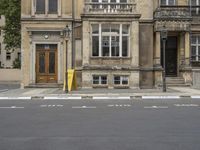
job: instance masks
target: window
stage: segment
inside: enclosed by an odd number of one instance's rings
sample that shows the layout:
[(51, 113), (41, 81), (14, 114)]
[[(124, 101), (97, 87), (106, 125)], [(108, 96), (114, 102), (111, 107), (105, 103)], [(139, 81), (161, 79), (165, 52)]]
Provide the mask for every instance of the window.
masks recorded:
[(0, 56), (1, 54), (1, 42), (0, 44)]
[(36, 14), (57, 14), (58, 10), (58, 0), (35, 0), (36, 6)]
[(6, 54), (6, 60), (11, 60), (11, 54), (12, 53), (8, 52)]
[(107, 76), (105, 75), (94, 75), (93, 78), (93, 84), (96, 85), (107, 85)]
[(128, 56), (129, 46), (129, 25), (115, 24), (93, 24), (92, 27), (92, 56), (103, 57), (126, 57)]
[(94, 3), (127, 3), (128, 0), (91, 0), (93, 4)]
[(121, 8), (119, 9), (124, 9), (128, 8), (127, 1), (129, 0), (92, 0), (90, 1), (95, 4), (91, 5), (94, 6), (91, 8), (96, 9), (104, 9), (113, 10), (117, 9)]
[(18, 51), (17, 56), (18, 60), (22, 61), (21, 60), (21, 53), (19, 52)]
[(200, 0), (191, 0), (192, 9), (191, 13), (192, 11), (192, 15), (196, 15), (200, 14), (200, 6), (199, 8), (200, 4)]
[(115, 76), (114, 77), (114, 84), (117, 85), (128, 85), (129, 83), (129, 81), (128, 76), (121, 76), (117, 75)]
[(161, 5), (176, 5), (176, 0), (161, 0)]
[(194, 61), (200, 61), (200, 35), (194, 35), (193, 37), (192, 35), (191, 42), (191, 60)]

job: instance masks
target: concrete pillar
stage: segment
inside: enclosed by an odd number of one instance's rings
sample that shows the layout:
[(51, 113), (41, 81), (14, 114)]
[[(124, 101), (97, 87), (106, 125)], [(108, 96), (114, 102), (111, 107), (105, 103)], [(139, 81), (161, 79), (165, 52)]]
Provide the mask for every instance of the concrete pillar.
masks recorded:
[(154, 42), (155, 47), (154, 54), (154, 66), (159, 66), (160, 68), (161, 64), (160, 62), (161, 62), (160, 58), (161, 60), (160, 55), (161, 57), (161, 42), (160, 44), (161, 41), (160, 36), (160, 32), (156, 32), (155, 43)]
[(185, 35), (185, 65), (188, 66), (189, 66), (190, 62), (190, 36), (189, 32), (186, 32)]

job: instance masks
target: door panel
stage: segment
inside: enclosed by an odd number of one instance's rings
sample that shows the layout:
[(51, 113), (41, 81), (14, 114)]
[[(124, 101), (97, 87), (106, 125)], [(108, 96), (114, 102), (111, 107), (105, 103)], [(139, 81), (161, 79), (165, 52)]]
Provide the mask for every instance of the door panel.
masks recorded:
[[(177, 37), (175, 36), (170, 36), (167, 38), (166, 47), (165, 54), (165, 58), (166, 76), (177, 76)], [(161, 53), (161, 63), (163, 67), (163, 45), (160, 47), (162, 48)]]
[(36, 82), (39, 83), (57, 83), (57, 45), (43, 45), (41, 44), (36, 46)]

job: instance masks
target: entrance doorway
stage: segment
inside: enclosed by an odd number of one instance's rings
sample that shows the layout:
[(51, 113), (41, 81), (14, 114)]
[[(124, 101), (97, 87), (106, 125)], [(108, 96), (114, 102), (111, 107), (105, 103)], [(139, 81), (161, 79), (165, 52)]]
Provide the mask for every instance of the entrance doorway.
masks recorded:
[(39, 83), (57, 83), (57, 77), (58, 73), (57, 64), (57, 44), (37, 44), (36, 47), (36, 82)]
[[(175, 36), (168, 36), (166, 44), (165, 59), (166, 63), (165, 61), (166, 67), (166, 76), (169, 77), (176, 77), (177, 75), (177, 37)], [(161, 63), (163, 67), (163, 44), (161, 47)]]

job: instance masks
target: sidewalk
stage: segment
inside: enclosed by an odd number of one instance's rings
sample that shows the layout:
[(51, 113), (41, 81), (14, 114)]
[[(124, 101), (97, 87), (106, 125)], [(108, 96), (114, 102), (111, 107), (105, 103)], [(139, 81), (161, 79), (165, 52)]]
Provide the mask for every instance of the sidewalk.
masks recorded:
[(66, 99), (75, 98), (79, 99), (86, 98), (98, 99), (98, 97), (101, 98), (106, 98), (113, 97), (113, 99), (117, 97), (122, 99), (135, 98), (162, 98), (160, 97), (167, 98), (177, 98), (184, 97), (189, 98), (191, 97), (200, 98), (200, 90), (196, 89), (193, 89), (189, 87), (171, 87), (169, 88), (168, 88), (166, 93), (162, 93), (162, 89), (81, 89), (67, 93), (66, 93), (59, 88), (37, 88), (17, 89), (13, 89), (6, 91), (0, 92), (0, 99), (6, 98), (9, 99), (9, 98), (14, 99), (35, 99), (39, 98), (50, 99)]

